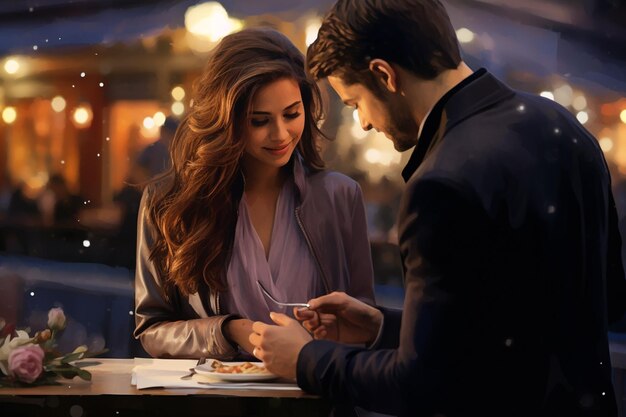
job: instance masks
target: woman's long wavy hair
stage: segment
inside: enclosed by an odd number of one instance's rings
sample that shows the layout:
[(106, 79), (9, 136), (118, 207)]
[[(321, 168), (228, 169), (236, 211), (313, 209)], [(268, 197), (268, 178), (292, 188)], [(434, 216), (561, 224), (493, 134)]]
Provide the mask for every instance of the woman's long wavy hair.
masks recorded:
[(323, 115), (319, 88), (305, 76), (303, 55), (285, 36), (276, 31), (267, 29), (246, 29), (226, 37), (214, 48), (203, 73), (195, 82), (193, 104), (177, 131), (171, 144), (172, 168), (159, 179), (147, 203), (148, 220), (156, 230), (155, 243), (149, 257), (163, 277), (166, 291), (176, 288), (184, 295), (195, 293), (203, 280), (214, 291), (224, 291), (226, 287), (223, 278), (232, 247), (239, 197), (233, 190), (240, 171), (240, 161), (244, 152), (245, 140), (243, 133), (251, 108), (252, 98), (260, 88), (274, 81), (285, 78), (295, 79), (299, 84), (305, 111), (305, 128), (297, 148), (308, 168), (315, 171), (324, 167), (315, 141), (323, 136), (316, 125)]

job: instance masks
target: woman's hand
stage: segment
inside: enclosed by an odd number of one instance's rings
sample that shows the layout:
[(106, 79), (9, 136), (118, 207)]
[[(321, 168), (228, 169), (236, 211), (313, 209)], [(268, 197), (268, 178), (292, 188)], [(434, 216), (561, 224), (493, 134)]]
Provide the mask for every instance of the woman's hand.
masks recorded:
[(248, 339), (253, 331), (252, 328), (253, 322), (248, 319), (233, 319), (226, 322), (223, 327), (224, 336), (232, 343), (236, 344), (249, 353), (252, 354), (254, 347)]

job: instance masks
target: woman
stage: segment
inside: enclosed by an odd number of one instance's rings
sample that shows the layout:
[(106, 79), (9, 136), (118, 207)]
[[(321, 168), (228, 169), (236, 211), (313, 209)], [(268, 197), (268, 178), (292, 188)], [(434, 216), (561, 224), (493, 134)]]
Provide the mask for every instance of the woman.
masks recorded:
[(269, 311), (288, 312), (264, 297), (257, 280), (280, 302), (301, 302), (335, 290), (341, 290), (373, 303), (373, 278), (362, 196), (358, 184), (341, 174), (325, 171), (315, 143), (321, 135), (317, 127), (321, 114), (319, 89), (305, 78), (303, 56), (285, 36), (273, 30), (247, 29), (224, 38), (212, 53), (207, 66), (197, 83), (193, 105), (177, 131), (171, 146), (173, 167), (160, 180), (149, 186), (144, 194), (140, 211), (136, 281), (136, 334), (149, 354), (159, 357), (214, 357), (227, 359), (254, 349), (248, 340), (254, 320), (270, 321)]

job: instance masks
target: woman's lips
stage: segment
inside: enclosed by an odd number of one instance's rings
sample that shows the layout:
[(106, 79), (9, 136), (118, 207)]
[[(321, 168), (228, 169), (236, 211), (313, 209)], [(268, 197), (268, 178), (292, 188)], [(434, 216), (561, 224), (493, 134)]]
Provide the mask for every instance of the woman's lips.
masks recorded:
[(288, 150), (291, 143), (291, 142), (286, 143), (286, 144), (276, 147), (268, 148), (270, 147), (263, 147), (263, 149), (274, 155), (281, 155), (285, 154)]

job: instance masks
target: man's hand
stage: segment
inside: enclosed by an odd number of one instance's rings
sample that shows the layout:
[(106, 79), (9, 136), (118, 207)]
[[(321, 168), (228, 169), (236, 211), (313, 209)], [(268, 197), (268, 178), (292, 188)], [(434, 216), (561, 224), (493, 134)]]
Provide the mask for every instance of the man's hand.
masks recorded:
[(325, 339), (354, 344), (360, 343), (367, 344), (372, 343), (378, 334), (383, 318), (381, 311), (341, 292), (335, 292), (309, 301), (310, 309), (294, 309), (295, 316), (316, 339)]
[(260, 322), (255, 322), (252, 327), (253, 332), (249, 338), (250, 343), (254, 346), (253, 355), (263, 362), (268, 370), (275, 374), (287, 378), (296, 379), (296, 368), (298, 356), (303, 346), (311, 340), (311, 337), (303, 327), (296, 321), (283, 314), (277, 313), (270, 313), (270, 317), (278, 326), (270, 325)]

